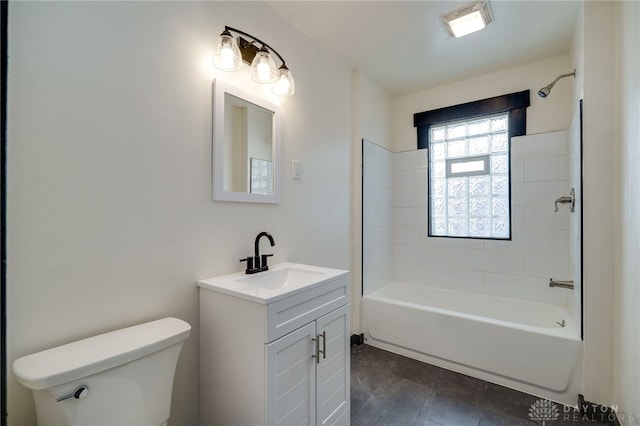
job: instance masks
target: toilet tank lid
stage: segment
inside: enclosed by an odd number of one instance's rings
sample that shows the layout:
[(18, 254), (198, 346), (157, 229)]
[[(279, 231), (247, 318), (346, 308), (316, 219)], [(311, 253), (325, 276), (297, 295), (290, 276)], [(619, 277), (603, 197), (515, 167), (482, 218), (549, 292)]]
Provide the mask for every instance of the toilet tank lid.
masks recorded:
[(38, 390), (45, 389), (95, 374), (121, 365), (161, 350), (185, 340), (190, 334), (191, 326), (186, 322), (176, 318), (166, 318), (102, 334), (36, 353), (15, 360), (13, 364), (13, 370), (20, 382), (31, 389)]

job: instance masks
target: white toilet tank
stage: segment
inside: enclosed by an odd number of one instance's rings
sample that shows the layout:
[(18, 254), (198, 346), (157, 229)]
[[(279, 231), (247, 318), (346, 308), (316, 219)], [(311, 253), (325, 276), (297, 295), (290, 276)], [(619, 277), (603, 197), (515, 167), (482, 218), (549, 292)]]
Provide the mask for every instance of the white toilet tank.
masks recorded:
[(39, 426), (88, 426), (141, 425), (152, 426), (165, 425), (169, 417), (174, 374), (177, 361), (183, 342), (189, 336), (191, 328), (189, 324), (176, 318), (167, 318), (99, 335), (23, 357), (13, 362), (13, 370), (19, 381), (33, 391)]

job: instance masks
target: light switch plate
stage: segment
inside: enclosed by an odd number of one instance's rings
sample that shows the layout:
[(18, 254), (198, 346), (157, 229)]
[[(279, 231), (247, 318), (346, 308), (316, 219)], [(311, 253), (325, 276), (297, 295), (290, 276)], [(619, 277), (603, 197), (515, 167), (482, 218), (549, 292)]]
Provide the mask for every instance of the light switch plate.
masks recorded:
[(292, 178), (296, 180), (301, 180), (302, 178), (302, 165), (300, 161), (296, 160), (292, 160)]

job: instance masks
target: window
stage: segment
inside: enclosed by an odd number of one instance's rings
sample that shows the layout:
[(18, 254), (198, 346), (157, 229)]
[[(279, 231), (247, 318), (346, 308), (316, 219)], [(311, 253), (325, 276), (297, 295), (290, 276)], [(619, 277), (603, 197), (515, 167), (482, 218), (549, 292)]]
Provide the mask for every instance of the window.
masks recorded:
[(428, 148), (428, 173), (429, 203), (428, 236), (445, 237), (499, 239), (511, 239), (510, 218), (511, 205), (510, 196), (510, 137), (526, 134), (526, 109), (529, 105), (529, 90), (526, 91), (415, 114), (414, 123), (418, 130), (418, 149)]
[(510, 234), (509, 169), (508, 114), (503, 113), (498, 115), (439, 125), (432, 125), (430, 129), (429, 144), (429, 235), (440, 236), (509, 239)]

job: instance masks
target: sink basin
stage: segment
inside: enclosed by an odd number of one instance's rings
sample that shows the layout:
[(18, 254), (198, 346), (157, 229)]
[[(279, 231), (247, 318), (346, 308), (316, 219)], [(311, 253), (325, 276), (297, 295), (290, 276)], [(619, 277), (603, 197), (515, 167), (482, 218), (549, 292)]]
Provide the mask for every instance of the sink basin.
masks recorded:
[(237, 279), (237, 283), (251, 287), (257, 287), (267, 289), (278, 289), (286, 287), (293, 287), (302, 282), (306, 282), (317, 279), (324, 274), (320, 271), (305, 269), (293, 266), (279, 268), (252, 275), (247, 275), (243, 278)]
[(348, 271), (294, 263), (282, 263), (273, 266), (267, 271), (249, 275), (242, 272), (198, 281), (200, 287), (213, 290), (262, 303), (269, 303), (324, 283), (343, 275)]

